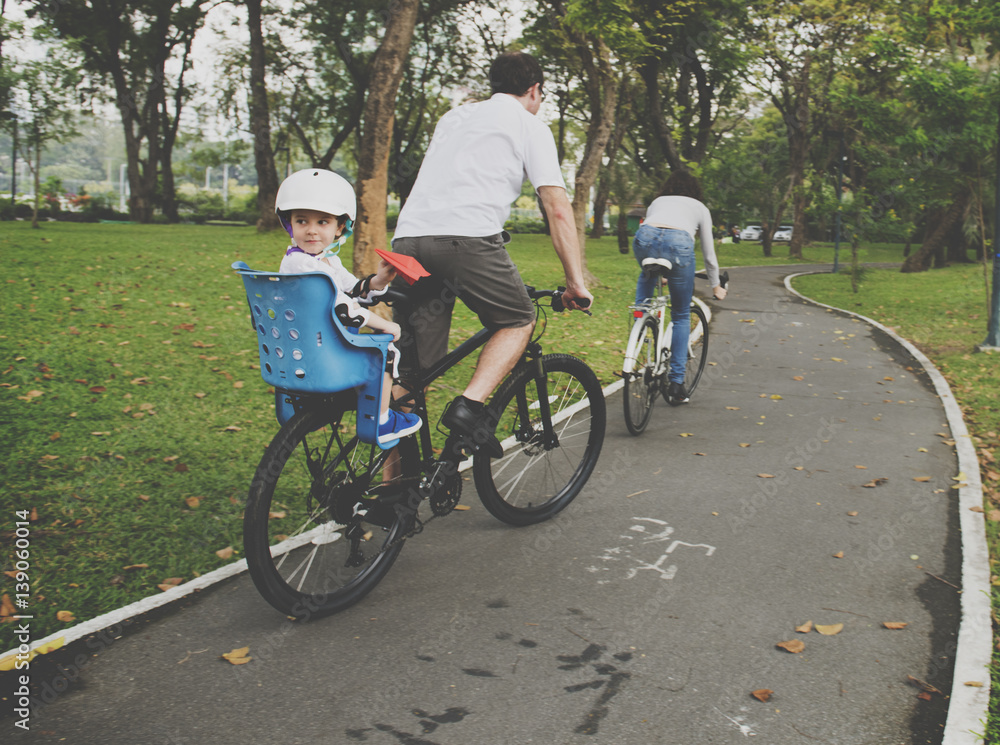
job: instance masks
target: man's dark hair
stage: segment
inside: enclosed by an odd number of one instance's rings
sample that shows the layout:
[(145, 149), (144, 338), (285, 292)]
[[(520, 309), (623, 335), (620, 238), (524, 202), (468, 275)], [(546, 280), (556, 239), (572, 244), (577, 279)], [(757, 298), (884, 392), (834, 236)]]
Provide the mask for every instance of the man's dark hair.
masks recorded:
[(659, 196), (687, 196), (703, 202), (703, 194), (699, 180), (691, 173), (685, 170), (675, 170), (668, 178), (664, 184)]
[(529, 54), (522, 52), (506, 52), (499, 55), (492, 63), (489, 72), (489, 80), (491, 85), (492, 93), (504, 93), (520, 96), (526, 94), (533, 85), (544, 83), (544, 77), (541, 67), (535, 58)]

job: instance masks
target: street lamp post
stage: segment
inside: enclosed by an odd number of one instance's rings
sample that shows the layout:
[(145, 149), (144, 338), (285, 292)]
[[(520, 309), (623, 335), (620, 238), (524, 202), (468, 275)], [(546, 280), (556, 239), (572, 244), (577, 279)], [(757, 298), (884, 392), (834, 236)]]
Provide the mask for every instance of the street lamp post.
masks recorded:
[(997, 238), (1000, 227), (1000, 121), (998, 121), (998, 138), (996, 147), (997, 159), (997, 189), (995, 199), (995, 208), (994, 231), (992, 246), (993, 261), (992, 276), (991, 311), (986, 339), (976, 348), (981, 351), (1000, 351), (1000, 242)]
[(838, 273), (839, 252), (841, 235), (842, 215), (843, 175), (843, 163), (845, 156), (845, 145), (843, 132), (839, 132), (839, 147), (837, 177), (837, 209), (835, 217), (835, 245), (833, 269), (834, 274)]

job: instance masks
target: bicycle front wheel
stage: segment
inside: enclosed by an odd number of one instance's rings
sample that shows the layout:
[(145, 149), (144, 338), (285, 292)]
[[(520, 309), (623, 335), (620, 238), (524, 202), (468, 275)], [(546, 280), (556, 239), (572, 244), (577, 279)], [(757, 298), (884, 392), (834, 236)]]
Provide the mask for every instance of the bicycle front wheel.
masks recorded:
[[(575, 498), (589, 478), (597, 462), (605, 435), (606, 407), (602, 389), (594, 373), (583, 361), (569, 355), (553, 354), (541, 358), (547, 392), (544, 401), (540, 395), (535, 363), (519, 367), (494, 396), (489, 408), (498, 416), (497, 436), (505, 450), (503, 457), (494, 459), (482, 454), (475, 456), (473, 468), (475, 482), (480, 499), (488, 511), (502, 521), (517, 526), (535, 524), (548, 519), (563, 509)], [(551, 415), (551, 427), (545, 427), (543, 405)]]
[[(709, 334), (709, 327), (705, 313), (697, 303), (692, 303), (690, 314), (690, 326), (688, 350), (685, 372), (684, 387), (689, 396), (696, 388), (702, 376), (707, 361)], [(664, 400), (668, 401), (669, 375), (664, 375), (661, 384), (661, 392)], [(669, 367), (669, 351), (664, 349), (665, 365)]]
[(359, 601), (384, 577), (400, 552), (411, 519), (404, 510), (395, 509), (386, 501), (403, 493), (402, 479), (386, 479), (383, 474), (387, 454), (374, 445), (361, 443), (354, 434), (355, 410), (327, 406), (298, 413), (282, 427), (266, 450), (253, 479), (244, 515), (244, 547), (251, 578), (264, 599), (284, 614), (302, 619), (335, 613)]
[(640, 435), (645, 429), (650, 419), (656, 393), (660, 386), (656, 374), (658, 325), (656, 319), (648, 316), (643, 323), (634, 348), (630, 348), (626, 354), (633, 359), (632, 372), (624, 375), (623, 403), (625, 424), (632, 435)]

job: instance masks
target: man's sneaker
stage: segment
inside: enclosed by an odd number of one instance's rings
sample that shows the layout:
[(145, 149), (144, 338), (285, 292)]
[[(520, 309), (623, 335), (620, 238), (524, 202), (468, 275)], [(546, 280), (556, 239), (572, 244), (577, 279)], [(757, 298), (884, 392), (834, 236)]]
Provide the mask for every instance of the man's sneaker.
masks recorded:
[(383, 443), (410, 435), (419, 430), (423, 424), (421, 418), (415, 414), (389, 409), (386, 423), (380, 423), (378, 429), (378, 443)]
[(667, 400), (668, 404), (675, 406), (689, 402), (690, 398), (682, 383), (678, 383), (671, 381), (668, 388), (667, 395)]
[(449, 405), (442, 417), (442, 423), (453, 432), (465, 436), (474, 450), (481, 450), (495, 459), (503, 456), (503, 450), (494, 433), (496, 426), (496, 422), (491, 422), (484, 405), (480, 402), (473, 401), (463, 396), (458, 396)]

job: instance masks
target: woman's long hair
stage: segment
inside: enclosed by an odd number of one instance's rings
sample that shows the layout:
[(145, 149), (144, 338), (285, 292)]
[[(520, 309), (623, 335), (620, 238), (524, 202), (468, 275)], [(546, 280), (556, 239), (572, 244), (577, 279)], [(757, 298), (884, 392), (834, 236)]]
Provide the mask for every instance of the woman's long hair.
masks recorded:
[(699, 180), (687, 170), (678, 170), (671, 173), (662, 188), (659, 196), (684, 196), (703, 201), (703, 194)]

